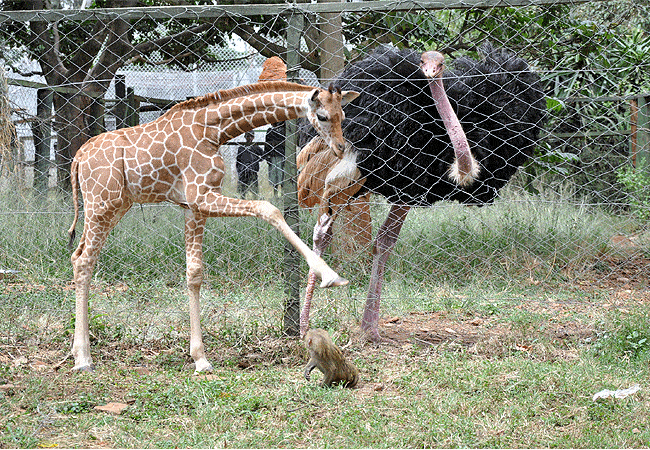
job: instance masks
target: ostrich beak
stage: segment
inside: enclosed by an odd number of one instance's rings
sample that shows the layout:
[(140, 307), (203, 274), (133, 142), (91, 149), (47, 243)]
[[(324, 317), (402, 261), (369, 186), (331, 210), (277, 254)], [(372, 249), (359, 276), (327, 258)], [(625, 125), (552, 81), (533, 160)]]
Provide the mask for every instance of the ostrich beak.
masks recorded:
[(442, 53), (435, 51), (430, 51), (422, 53), (421, 58), (420, 67), (422, 71), (427, 78), (432, 79), (441, 76), (444, 70), (444, 61), (445, 57)]

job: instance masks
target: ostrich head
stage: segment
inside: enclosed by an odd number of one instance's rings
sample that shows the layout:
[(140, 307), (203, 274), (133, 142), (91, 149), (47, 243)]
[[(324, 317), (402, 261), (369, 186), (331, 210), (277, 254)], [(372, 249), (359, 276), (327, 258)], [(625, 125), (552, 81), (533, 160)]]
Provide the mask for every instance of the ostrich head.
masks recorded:
[(480, 169), (478, 163), (472, 154), (464, 131), (450, 103), (445, 91), (442, 79), (444, 68), (444, 55), (435, 51), (428, 51), (421, 55), (420, 67), (427, 80), (439, 114), (442, 119), (453, 146), (455, 158), (448, 171), (449, 178), (460, 186), (470, 186), (478, 176)]

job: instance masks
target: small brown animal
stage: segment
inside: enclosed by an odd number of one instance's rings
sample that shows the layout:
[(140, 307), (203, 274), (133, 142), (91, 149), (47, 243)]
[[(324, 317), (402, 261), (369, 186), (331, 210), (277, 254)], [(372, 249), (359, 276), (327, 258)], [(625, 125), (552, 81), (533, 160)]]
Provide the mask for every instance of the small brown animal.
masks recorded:
[(306, 334), (304, 341), (310, 357), (304, 372), (305, 379), (310, 380), (310, 374), (313, 369), (317, 368), (325, 375), (321, 386), (330, 386), (341, 383), (344, 387), (351, 388), (355, 387), (358, 383), (359, 375), (358, 369), (351, 363), (346, 360), (342, 352), (332, 341), (329, 335), (325, 330), (319, 329), (311, 329)]

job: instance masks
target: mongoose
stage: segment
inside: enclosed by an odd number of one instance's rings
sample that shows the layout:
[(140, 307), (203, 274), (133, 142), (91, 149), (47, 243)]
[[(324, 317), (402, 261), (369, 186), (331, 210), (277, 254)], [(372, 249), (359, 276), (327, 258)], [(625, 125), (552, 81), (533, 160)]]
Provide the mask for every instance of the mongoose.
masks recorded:
[(307, 332), (304, 340), (305, 346), (309, 352), (310, 359), (304, 371), (304, 375), (307, 380), (310, 380), (310, 374), (313, 369), (317, 368), (325, 375), (321, 386), (330, 386), (341, 383), (346, 387), (351, 388), (355, 387), (358, 383), (359, 375), (358, 369), (351, 363), (346, 360), (342, 352), (332, 341), (329, 335), (325, 330), (319, 329), (312, 329)]

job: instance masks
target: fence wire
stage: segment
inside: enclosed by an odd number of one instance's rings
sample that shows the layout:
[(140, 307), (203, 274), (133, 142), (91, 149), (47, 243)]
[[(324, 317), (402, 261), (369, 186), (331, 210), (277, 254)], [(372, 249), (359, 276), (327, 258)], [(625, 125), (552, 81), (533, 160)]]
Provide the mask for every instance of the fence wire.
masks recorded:
[[(449, 195), (411, 212), (389, 263), (383, 302), (399, 310), (431, 306), (432, 298), (464, 298), (480, 290), (493, 293), (511, 285), (606, 285), (610, 282), (647, 289), (650, 237), (646, 226), (650, 213), (649, 125), (650, 41), (647, 8), (627, 1), (513, 3), (509, 5), (382, 2), (135, 8), (24, 11), (34, 2), (0, 2), (0, 46), (8, 83), (7, 97), (16, 134), (9, 151), (3, 151), (0, 190), (2, 234), (0, 238), (0, 270), (7, 274), (17, 270), (26, 284), (66, 286), (72, 275), (65, 239), (72, 216), (69, 165), (80, 145), (98, 133), (153, 121), (176, 102), (257, 81), (268, 57), (300, 61), (299, 67), (289, 65), (289, 76), (310, 85), (346, 84), (340, 77), (382, 45), (395, 49), (394, 55), (437, 50), (446, 54), (445, 84), (451, 87), (462, 71), (461, 61), (482, 61), (485, 43), (510, 52), (528, 64), (512, 70), (534, 72), (542, 101), (513, 110), (507, 101), (499, 106), (501, 115), (481, 139), (499, 139), (500, 127), (517, 129), (523, 135), (532, 127), (541, 127), (522, 161), (492, 154), (509, 173), (494, 189), (499, 195), (490, 207), (464, 206), (463, 196)], [(205, 321), (231, 315), (250, 325), (267, 316), (277, 318), (283, 298), (282, 241), (275, 231), (259, 220), (212, 219), (205, 238), (206, 290)], [(182, 295), (185, 268), (182, 212), (171, 204), (136, 206), (111, 234), (95, 271), (95, 280), (111, 298), (121, 296), (119, 286), (128, 286), (144, 304), (156, 297)], [(369, 183), (340, 219), (326, 260), (352, 283), (348, 288), (324, 294), (315, 319), (325, 321), (345, 313), (356, 317), (365, 297), (370, 268), (371, 238), (388, 213), (389, 201), (406, 202), (410, 173), (432, 171), (431, 167), (391, 167), (400, 176), (382, 181), (397, 193), (391, 197), (378, 187), (381, 168), (395, 163), (390, 159), (363, 166)], [(367, 99), (355, 125), (365, 123), (375, 145), (402, 155), (427, 150), (413, 147), (414, 137), (440, 125), (436, 118), (420, 119), (429, 109), (413, 110), (430, 92), (413, 88), (423, 86), (421, 73), (400, 74), (392, 69), (406, 61), (394, 59), (356, 74), (358, 87), (381, 78), (387, 90), (381, 97)], [(266, 199), (282, 206), (284, 192), (284, 127), (264, 126), (221, 147), (226, 169), (223, 191), (227, 196)], [(457, 112), (465, 111), (465, 126), (483, 112), (494, 91), (503, 91), (524, 103), (519, 91), (493, 81), (492, 89), (451, 98)], [(310, 244), (320, 199), (315, 198), (300, 214), (300, 235)], [(299, 43), (287, 42), (294, 15), (303, 17)], [(392, 112), (404, 106), (401, 122), (391, 122), (387, 132), (380, 126)], [(321, 183), (337, 161), (331, 160), (321, 172), (305, 175)], [(522, 120), (534, 108), (545, 118), (538, 124)], [(6, 299), (18, 295), (8, 288)], [(485, 159), (482, 170), (492, 171)]]

